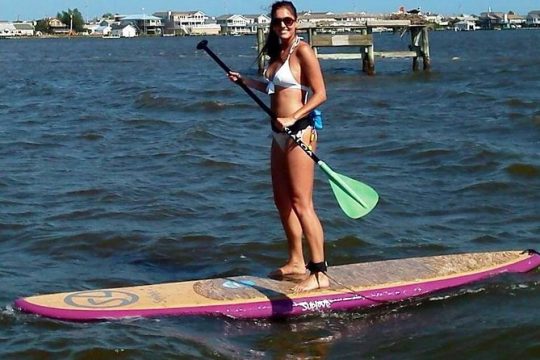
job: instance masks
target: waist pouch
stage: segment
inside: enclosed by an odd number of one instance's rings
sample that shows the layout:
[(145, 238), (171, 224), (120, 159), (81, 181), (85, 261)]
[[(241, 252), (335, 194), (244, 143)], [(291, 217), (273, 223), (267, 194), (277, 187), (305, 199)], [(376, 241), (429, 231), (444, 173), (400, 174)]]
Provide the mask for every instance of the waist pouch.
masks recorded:
[(316, 129), (319, 130), (323, 129), (323, 118), (322, 113), (320, 110), (316, 109), (312, 111), (309, 116), (312, 122), (312, 126)]

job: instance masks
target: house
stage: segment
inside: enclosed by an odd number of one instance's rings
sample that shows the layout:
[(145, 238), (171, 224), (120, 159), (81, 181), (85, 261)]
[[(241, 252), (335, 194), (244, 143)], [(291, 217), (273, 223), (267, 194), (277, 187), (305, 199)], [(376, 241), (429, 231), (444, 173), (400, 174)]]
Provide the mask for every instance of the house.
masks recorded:
[(454, 31), (472, 31), (477, 30), (476, 21), (467, 19), (468, 20), (462, 20), (454, 24)]
[(216, 23), (206, 23), (206, 24), (194, 26), (189, 28), (190, 32), (188, 33), (191, 35), (219, 35), (221, 31), (221, 26)]
[(56, 34), (61, 34), (65, 35), (69, 34), (70, 30), (68, 26), (58, 19), (56, 18), (50, 18), (49, 20), (48, 18), (48, 23), (50, 30), (51, 33)]
[(540, 27), (540, 10), (537, 10), (529, 12), (526, 18), (526, 25), (530, 27)]
[(22, 22), (17, 22), (12, 25), (15, 27), (15, 33), (13, 33), (17, 36), (34, 36), (35, 34), (35, 28), (33, 24), (32, 23)]
[(456, 20), (458, 20), (454, 25), (454, 31), (472, 31), (480, 29), (481, 28), (477, 25), (478, 19), (477, 17), (470, 15), (463, 15), (456, 18)]
[(196, 35), (215, 35), (219, 34), (221, 27), (214, 22), (211, 22), (209, 17), (204, 14), (206, 13), (196, 10), (198, 11), (177, 12), (179, 11), (155, 12), (154, 16), (159, 17), (164, 25), (164, 35), (185, 35), (189, 34)]
[(337, 20), (335, 16), (332, 12), (304, 12), (299, 14), (298, 18), (299, 22), (306, 22), (315, 24), (320, 25), (328, 25), (336, 22)]
[(435, 14), (428, 13), (424, 14), (424, 16), (425, 20), (429, 23), (430, 23), (434, 24), (440, 27), (448, 27), (449, 23), (447, 19), (443, 16), (439, 14)]
[(480, 26), (484, 29), (501, 29), (520, 28), (527, 21), (523, 17), (513, 13), (513, 12), (506, 13), (500, 12), (485, 12), (480, 14)]
[(109, 36), (115, 38), (113, 37), (118, 37), (129, 38), (136, 37), (138, 34), (138, 29), (134, 26), (131, 24), (125, 23), (127, 24), (115, 24), (111, 25), (111, 32)]
[(526, 18), (512, 12), (509, 12), (506, 17), (507, 22), (506, 25), (507, 28), (511, 28), (513, 29), (518, 28), (522, 28), (526, 23)]
[(308, 12), (310, 11), (300, 13), (298, 19), (299, 23), (307, 23), (319, 26), (350, 26), (363, 24), (369, 21), (380, 19), (381, 15), (370, 14), (363, 12), (345, 12), (341, 13), (323, 12)]
[(247, 25), (249, 28), (250, 33), (256, 33), (259, 26), (269, 26), (271, 19), (269, 16), (262, 14), (258, 15), (243, 15), (248, 21)]
[(100, 36), (106, 36), (110, 35), (112, 30), (111, 25), (107, 24), (103, 25), (101, 23), (99, 24), (88, 24), (84, 25), (84, 27), (87, 31), (89, 35)]
[(247, 34), (251, 32), (251, 28), (248, 25), (250, 20), (242, 15), (226, 14), (228, 15), (223, 15), (216, 18), (217, 24), (220, 25), (222, 34), (236, 35), (239, 34)]
[(164, 27), (161, 18), (145, 14), (140, 14), (136, 15), (129, 15), (117, 16), (118, 21), (122, 25), (131, 24), (134, 28), (139, 29), (140, 33), (146, 35), (162, 35)]
[(0, 38), (10, 37), (14, 36), (16, 29), (13, 23), (9, 22), (0, 22)]
[(504, 13), (500, 12), (494, 12), (488, 11), (490, 12), (484, 12), (480, 14), (479, 22), (482, 29), (501, 29), (504, 19)]

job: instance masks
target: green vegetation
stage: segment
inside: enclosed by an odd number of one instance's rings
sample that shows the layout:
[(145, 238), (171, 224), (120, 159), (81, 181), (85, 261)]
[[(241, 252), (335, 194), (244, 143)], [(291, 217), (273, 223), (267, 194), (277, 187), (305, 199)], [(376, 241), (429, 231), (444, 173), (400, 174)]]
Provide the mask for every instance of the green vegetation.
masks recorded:
[(50, 31), (49, 21), (46, 19), (40, 19), (42, 20), (38, 20), (35, 26), (35, 30), (36, 32), (40, 32), (44, 34), (49, 33)]
[(76, 7), (75, 9), (69, 9), (57, 14), (57, 18), (69, 27), (70, 27), (72, 20), (73, 32), (81, 32), (84, 30), (84, 26), (85, 22), (82, 15)]

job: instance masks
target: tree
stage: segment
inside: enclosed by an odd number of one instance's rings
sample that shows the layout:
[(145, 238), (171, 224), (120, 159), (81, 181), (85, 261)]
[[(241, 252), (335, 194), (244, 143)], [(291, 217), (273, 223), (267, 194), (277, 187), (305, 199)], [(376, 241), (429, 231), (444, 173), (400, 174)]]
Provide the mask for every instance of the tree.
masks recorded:
[(64, 11), (57, 14), (57, 18), (69, 27), (72, 20), (73, 30), (75, 32), (82, 32), (84, 29), (84, 25), (85, 23), (82, 15), (77, 8), (73, 9), (68, 9), (68, 12)]
[(49, 23), (47, 19), (40, 19), (42, 20), (38, 20), (35, 27), (35, 31), (38, 32), (38, 31), (45, 34), (45, 33), (49, 33), (50, 31)]

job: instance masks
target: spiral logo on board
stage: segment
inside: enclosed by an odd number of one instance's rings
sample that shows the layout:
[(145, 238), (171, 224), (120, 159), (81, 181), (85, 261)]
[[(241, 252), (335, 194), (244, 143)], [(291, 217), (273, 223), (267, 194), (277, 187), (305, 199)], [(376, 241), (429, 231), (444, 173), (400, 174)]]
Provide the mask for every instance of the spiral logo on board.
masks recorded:
[(83, 291), (70, 294), (63, 299), (65, 303), (71, 306), (82, 308), (104, 309), (105, 308), (115, 308), (127, 306), (135, 303), (139, 300), (139, 296), (133, 293), (124, 291), (110, 290), (99, 290), (97, 291)]

